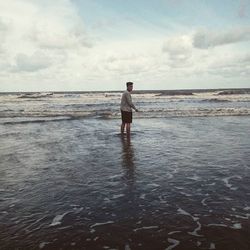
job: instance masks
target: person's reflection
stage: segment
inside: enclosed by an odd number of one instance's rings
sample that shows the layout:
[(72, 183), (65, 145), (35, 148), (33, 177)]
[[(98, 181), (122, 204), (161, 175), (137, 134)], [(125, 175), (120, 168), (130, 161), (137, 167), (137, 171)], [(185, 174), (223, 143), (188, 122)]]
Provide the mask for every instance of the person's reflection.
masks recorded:
[(135, 166), (134, 161), (134, 151), (130, 136), (124, 136), (124, 134), (121, 138), (122, 142), (122, 165), (125, 171), (125, 178), (128, 183), (129, 184), (133, 184), (134, 180), (134, 170)]

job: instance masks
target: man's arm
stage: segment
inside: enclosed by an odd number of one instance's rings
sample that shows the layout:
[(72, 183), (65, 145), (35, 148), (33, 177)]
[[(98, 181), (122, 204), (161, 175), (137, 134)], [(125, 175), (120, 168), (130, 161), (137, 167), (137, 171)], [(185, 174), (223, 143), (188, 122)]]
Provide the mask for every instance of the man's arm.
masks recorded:
[(129, 93), (128, 95), (127, 93), (126, 98), (127, 102), (131, 108), (133, 108), (137, 113), (138, 111), (138, 110), (135, 106), (132, 101), (132, 99)]

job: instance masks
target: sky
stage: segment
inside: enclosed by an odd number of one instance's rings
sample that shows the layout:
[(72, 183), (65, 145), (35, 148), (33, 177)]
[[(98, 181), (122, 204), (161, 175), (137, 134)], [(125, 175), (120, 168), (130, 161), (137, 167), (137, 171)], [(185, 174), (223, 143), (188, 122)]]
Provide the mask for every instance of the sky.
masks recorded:
[(0, 0), (0, 92), (25, 91), (96, 91), (123, 90), (127, 81), (134, 81), (134, 89), (140, 90), (230, 88), (239, 88), (250, 87), (250, 0), (113, 0)]

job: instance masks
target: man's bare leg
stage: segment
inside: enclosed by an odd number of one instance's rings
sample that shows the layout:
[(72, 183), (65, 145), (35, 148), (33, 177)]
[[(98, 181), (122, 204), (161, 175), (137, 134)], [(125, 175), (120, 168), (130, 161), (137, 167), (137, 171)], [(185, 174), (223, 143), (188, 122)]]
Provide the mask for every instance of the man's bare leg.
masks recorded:
[(127, 135), (130, 135), (130, 123), (126, 123), (126, 131)]
[(121, 134), (124, 134), (125, 123), (122, 123), (121, 126)]

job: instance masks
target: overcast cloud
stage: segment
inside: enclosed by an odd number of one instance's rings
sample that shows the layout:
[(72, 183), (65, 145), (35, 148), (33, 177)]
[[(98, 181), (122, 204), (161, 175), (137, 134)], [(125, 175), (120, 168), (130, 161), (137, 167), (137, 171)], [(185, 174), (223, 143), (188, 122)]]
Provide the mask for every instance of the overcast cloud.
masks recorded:
[[(98, 1), (83, 1), (57, 0), (53, 1), (23, 0), (12, 0), (8, 2), (0, 0), (0, 91), (42, 91), (65, 90), (118, 90), (123, 88), (126, 81), (135, 81), (139, 89), (165, 89), (188, 88), (233, 87), (248, 87), (250, 78), (249, 57), (250, 26), (245, 22), (247, 18), (247, 6), (242, 3), (237, 9), (233, 9), (234, 13), (244, 24), (235, 19), (235, 25), (223, 25), (214, 29), (208, 28), (210, 24), (196, 25), (195, 22), (187, 24), (180, 22), (178, 14), (167, 14), (168, 9), (154, 9), (146, 4), (141, 9), (131, 13), (130, 1), (121, 8), (122, 13), (117, 13), (116, 1), (109, 5), (102, 4)], [(169, 3), (174, 13), (183, 10), (182, 15), (190, 16), (192, 21), (192, 13), (187, 10), (188, 6), (181, 5), (185, 2), (180, 0), (178, 4)], [(201, 5), (201, 10), (208, 9), (207, 15), (215, 15), (211, 6)], [(119, 21), (119, 17), (127, 18)], [(168, 6), (166, 1), (164, 6)], [(101, 12), (104, 16), (99, 16)]]
[(249, 41), (250, 39), (250, 26), (246, 27), (237, 27), (226, 30), (220, 31), (222, 30), (214, 31), (209, 30), (203, 31), (197, 31), (194, 35), (193, 39), (193, 43), (194, 47), (202, 49), (206, 49), (210, 47), (213, 47), (223, 45), (236, 43), (240, 42)]

